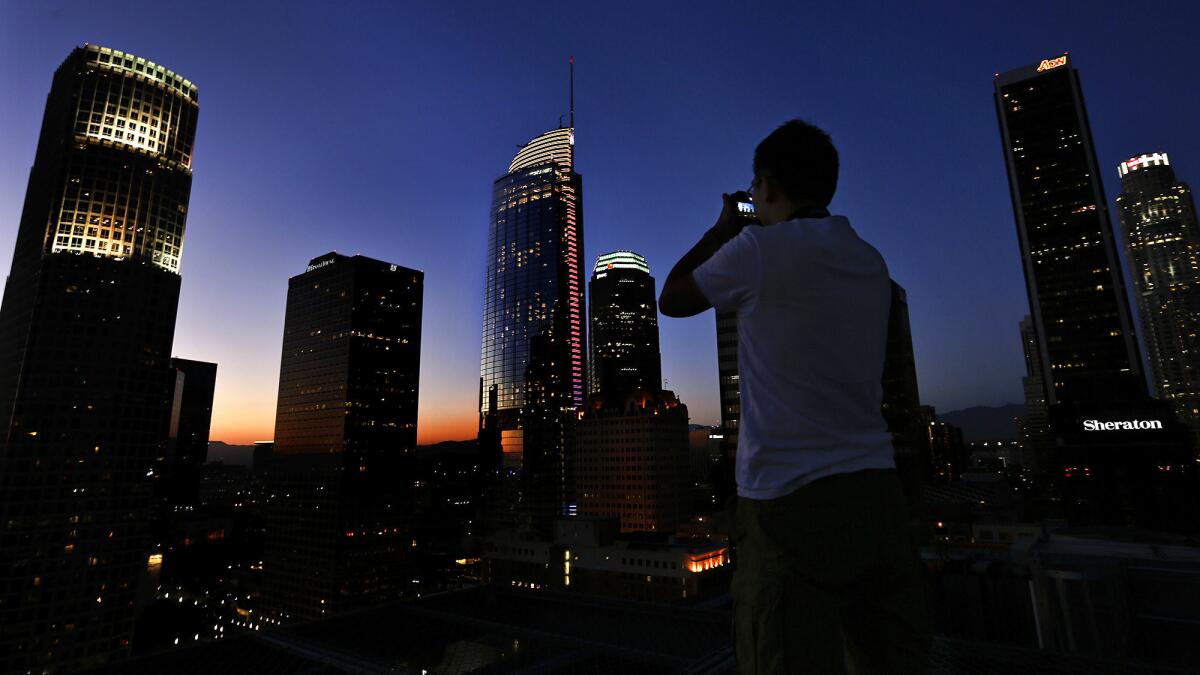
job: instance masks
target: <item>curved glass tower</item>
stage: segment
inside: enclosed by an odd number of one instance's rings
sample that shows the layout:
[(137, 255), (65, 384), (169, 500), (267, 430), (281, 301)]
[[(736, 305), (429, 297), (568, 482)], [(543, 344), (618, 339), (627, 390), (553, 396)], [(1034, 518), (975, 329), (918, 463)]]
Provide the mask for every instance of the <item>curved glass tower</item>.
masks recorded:
[(192, 178), (191, 166), (198, 108), (196, 85), (157, 64), (120, 51), (89, 45), (75, 49), (56, 71), (47, 102), (0, 314), (0, 415), (4, 432), (0, 449), (0, 652), (0, 672), (70, 671), (102, 663), (129, 650), (139, 582), (151, 561), (146, 523), (150, 504), (151, 468), (166, 437), (170, 411), (170, 361), (180, 283), (179, 268)]
[(541, 134), (522, 147), (510, 165), (508, 173), (494, 181), (488, 246), (481, 356), (481, 428), (496, 431), (503, 451), (502, 465), (521, 478), (520, 494), (508, 501), (524, 505), (523, 513), (538, 521), (523, 524), (539, 527), (547, 524), (565, 500), (566, 481), (563, 457), (568, 421), (583, 404), (585, 393), (585, 302), (581, 275), (583, 262), (582, 179), (573, 166), (573, 128), (559, 128)]

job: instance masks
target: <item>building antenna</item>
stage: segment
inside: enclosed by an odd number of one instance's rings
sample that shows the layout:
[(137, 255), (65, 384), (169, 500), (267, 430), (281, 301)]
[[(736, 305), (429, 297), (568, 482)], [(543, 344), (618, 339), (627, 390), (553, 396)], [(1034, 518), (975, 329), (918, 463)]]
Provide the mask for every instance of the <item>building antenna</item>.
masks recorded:
[(569, 57), (569, 62), (570, 98), (570, 128), (574, 129), (575, 125), (574, 118), (574, 89), (573, 68), (574, 60), (573, 55)]

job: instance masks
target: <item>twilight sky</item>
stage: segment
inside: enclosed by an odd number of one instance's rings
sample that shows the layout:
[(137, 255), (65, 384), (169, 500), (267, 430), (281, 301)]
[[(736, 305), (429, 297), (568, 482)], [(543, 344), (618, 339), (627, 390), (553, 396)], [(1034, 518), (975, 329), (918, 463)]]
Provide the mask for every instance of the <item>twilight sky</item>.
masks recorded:
[[(200, 112), (174, 353), (220, 364), (211, 439), (239, 443), (272, 438), (287, 280), (324, 252), (358, 253), (423, 270), (426, 279), (418, 441), (470, 438), (475, 434), (484, 262), (490, 191), (521, 143), (556, 125), (567, 109), (567, 56), (576, 58), (577, 166), (584, 176), (585, 257), (625, 247), (643, 253), (660, 284), (672, 264), (717, 217), (721, 193), (746, 187), (754, 145), (780, 122), (802, 116), (830, 132), (841, 153), (842, 177), (832, 211), (847, 215), (858, 232), (884, 254), (894, 278), (908, 290), (921, 398), (941, 410), (1021, 401), (1022, 361), (1017, 323), (1028, 310), (992, 98), (992, 75), (1069, 50), (1081, 74), (1110, 208), (1118, 190), (1117, 161), (1142, 152), (1168, 151), (1181, 180), (1200, 180), (1196, 31), (1200, 8), (1195, 2), (1079, 2), (923, 3), (919, 11), (888, 2), (615, 3), (461, 2), (114, 3), (0, 1), (0, 266), (7, 272), (51, 74), (75, 45), (91, 42), (130, 52), (171, 68), (199, 85)], [(718, 421), (714, 319), (711, 312), (686, 320), (660, 318), (664, 376), (699, 424)]]

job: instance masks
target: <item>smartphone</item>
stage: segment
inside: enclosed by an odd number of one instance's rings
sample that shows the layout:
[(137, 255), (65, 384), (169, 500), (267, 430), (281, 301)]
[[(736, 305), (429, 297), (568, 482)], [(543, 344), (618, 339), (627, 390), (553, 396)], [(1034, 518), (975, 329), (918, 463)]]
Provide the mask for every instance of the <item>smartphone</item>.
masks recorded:
[(731, 194), (731, 198), (734, 200), (736, 208), (736, 217), (746, 224), (760, 224), (755, 211), (754, 205), (749, 195), (743, 191), (739, 191)]

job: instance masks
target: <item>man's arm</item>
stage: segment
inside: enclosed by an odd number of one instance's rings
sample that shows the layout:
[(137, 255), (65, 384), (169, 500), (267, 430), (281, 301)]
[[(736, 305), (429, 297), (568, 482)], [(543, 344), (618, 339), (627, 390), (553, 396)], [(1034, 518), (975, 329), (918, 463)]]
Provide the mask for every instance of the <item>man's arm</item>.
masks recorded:
[(716, 224), (706, 232), (703, 236), (674, 266), (664, 282), (662, 292), (659, 299), (659, 309), (665, 316), (679, 318), (693, 316), (709, 309), (712, 305), (699, 289), (691, 273), (714, 255), (724, 244), (737, 235), (741, 228), (734, 216), (734, 204), (729, 194), (723, 195), (724, 205), (721, 215)]

